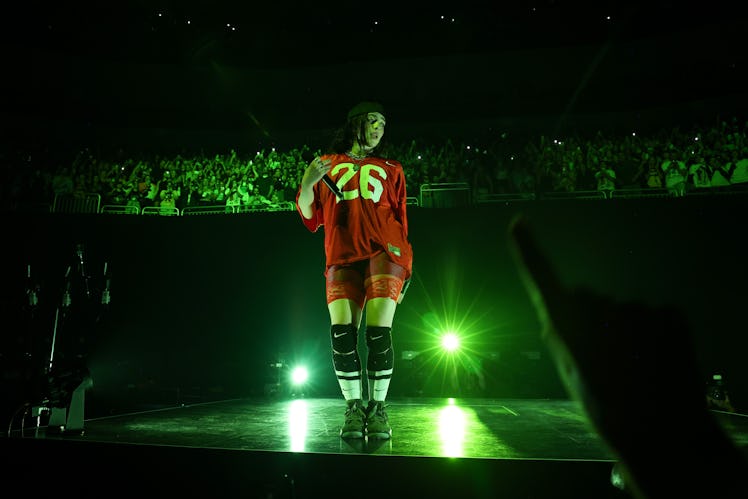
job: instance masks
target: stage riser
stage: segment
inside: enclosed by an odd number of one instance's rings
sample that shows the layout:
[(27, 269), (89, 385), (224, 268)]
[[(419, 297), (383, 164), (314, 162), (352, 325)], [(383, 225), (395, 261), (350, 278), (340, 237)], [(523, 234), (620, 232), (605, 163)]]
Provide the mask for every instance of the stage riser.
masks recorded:
[(7, 487), (13, 485), (27, 497), (48, 497), (49, 490), (66, 490), (78, 497), (153, 497), (162, 494), (172, 497), (184, 494), (190, 497), (271, 497), (275, 498), (360, 497), (474, 497), (539, 498), (588, 498), (624, 497), (609, 483), (613, 463), (602, 461), (577, 461), (474, 459), (357, 455), (337, 455), (227, 450), (13, 438), (0, 440), (3, 455), (11, 457), (5, 481)]

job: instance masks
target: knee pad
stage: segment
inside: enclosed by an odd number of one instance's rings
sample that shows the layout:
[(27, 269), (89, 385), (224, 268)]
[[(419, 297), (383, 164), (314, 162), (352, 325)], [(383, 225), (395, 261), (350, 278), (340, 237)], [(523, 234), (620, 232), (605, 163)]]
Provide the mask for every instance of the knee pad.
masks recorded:
[(391, 327), (367, 326), (366, 331), (366, 341), (368, 349), (367, 366), (367, 370), (372, 371), (381, 371), (393, 369), (394, 359), (394, 352), (392, 346), (392, 342)]
[(334, 366), (336, 371), (349, 372), (355, 372), (360, 370), (360, 360), (357, 348), (358, 339), (357, 334), (357, 330), (353, 324), (335, 324), (331, 326), (331, 341), (332, 345)]

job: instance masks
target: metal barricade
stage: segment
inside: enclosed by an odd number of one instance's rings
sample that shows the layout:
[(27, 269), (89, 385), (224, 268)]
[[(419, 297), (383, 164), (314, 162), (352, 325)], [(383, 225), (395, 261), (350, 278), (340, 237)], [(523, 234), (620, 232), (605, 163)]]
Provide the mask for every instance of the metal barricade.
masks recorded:
[(179, 216), (180, 212), (178, 208), (174, 207), (164, 207), (150, 206), (148, 207), (143, 207), (141, 210), (141, 215), (151, 215), (174, 216)]
[(604, 192), (597, 190), (579, 190), (575, 191), (553, 191), (543, 192), (541, 195), (542, 199), (554, 200), (567, 199), (607, 199)]
[(197, 206), (189, 206), (182, 209), (182, 215), (214, 215), (219, 214), (234, 213), (234, 206), (218, 205), (199, 205)]
[(271, 212), (279, 212), (296, 211), (296, 206), (294, 202), (288, 201), (283, 201), (278, 203), (273, 204), (259, 205), (247, 206), (245, 205), (240, 207), (238, 211), (240, 213), (248, 213)]
[(476, 204), (487, 204), (504, 203), (518, 201), (533, 201), (537, 198), (534, 192), (526, 192), (524, 193), (508, 193), (486, 194), (478, 195), (475, 200)]
[(127, 214), (136, 215), (140, 214), (140, 207), (133, 205), (103, 205), (100, 210), (100, 213), (105, 214)]
[(667, 189), (663, 188), (627, 188), (623, 189), (618, 189), (612, 192), (612, 198), (629, 199), (658, 198), (670, 197), (670, 195)]
[(472, 200), (471, 189), (468, 183), (464, 182), (458, 182), (454, 183), (421, 184), (420, 188), (420, 206), (430, 208), (444, 208), (467, 207), (472, 206)]
[(98, 214), (100, 210), (100, 206), (101, 196), (96, 193), (87, 193), (83, 195), (66, 194), (64, 195), (55, 195), (51, 211), (52, 213), (61, 214)]

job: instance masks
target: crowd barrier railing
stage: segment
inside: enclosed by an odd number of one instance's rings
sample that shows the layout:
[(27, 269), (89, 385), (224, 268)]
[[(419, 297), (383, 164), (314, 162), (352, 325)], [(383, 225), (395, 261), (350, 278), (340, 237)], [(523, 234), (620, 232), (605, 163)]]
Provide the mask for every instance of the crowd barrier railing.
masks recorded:
[(155, 206), (151, 206), (147, 207), (143, 207), (141, 210), (141, 215), (150, 215), (173, 216), (180, 216), (180, 212), (179, 208), (166, 206), (167, 207)]
[(656, 188), (623, 188), (612, 191), (612, 198), (625, 199), (659, 198), (670, 197), (673, 195), (665, 188)]
[(456, 182), (452, 183), (429, 183), (420, 185), (419, 198), (419, 205), (423, 207), (432, 208), (444, 208), (467, 207), (472, 205), (472, 198), (471, 189), (468, 183), (464, 182)]
[(119, 214), (136, 215), (140, 214), (140, 207), (133, 205), (117, 205), (107, 204), (100, 207), (100, 213), (105, 214)]
[(597, 200), (602, 199), (606, 199), (606, 195), (602, 191), (596, 190), (579, 190), (577, 191), (554, 191), (541, 193), (542, 199), (593, 199)]
[(200, 205), (196, 206), (189, 206), (182, 208), (181, 213), (183, 215), (213, 215), (220, 214), (235, 213), (235, 206), (229, 205), (230, 206), (222, 205)]
[(532, 192), (527, 192), (523, 193), (484, 193), (478, 194), (475, 198), (476, 204), (489, 204), (510, 202), (519, 201), (532, 201), (536, 200), (536, 195)]
[(82, 195), (68, 194), (56, 194), (50, 212), (58, 214), (64, 213), (71, 214), (98, 214), (100, 210), (101, 196), (97, 193), (87, 193)]
[(248, 213), (267, 212), (290, 211), (296, 211), (295, 203), (288, 201), (284, 201), (279, 203), (262, 206), (252, 205), (247, 206), (247, 205), (238, 206), (237, 213)]
[[(524, 202), (538, 200), (562, 200), (587, 199), (591, 200), (614, 199), (638, 199), (675, 197), (675, 194), (666, 188), (628, 187), (613, 190), (608, 197), (601, 191), (594, 190), (566, 191), (502, 193), (494, 193), (480, 192), (473, 196), (468, 183), (454, 183), (450, 184), (422, 184), (419, 197), (413, 196), (407, 198), (407, 206), (428, 207), (457, 207), (514, 202)], [(49, 212), (60, 214), (82, 214), (86, 213), (177, 216), (256, 213), (265, 212), (296, 211), (295, 203), (291, 201), (262, 206), (232, 205), (209, 205), (189, 206), (182, 209), (175, 207), (140, 207), (133, 205), (101, 204), (101, 195), (92, 193), (84, 196), (64, 195), (56, 195), (53, 202), (49, 207)], [(748, 182), (723, 186), (705, 187), (688, 186), (683, 197), (699, 196), (748, 194)]]

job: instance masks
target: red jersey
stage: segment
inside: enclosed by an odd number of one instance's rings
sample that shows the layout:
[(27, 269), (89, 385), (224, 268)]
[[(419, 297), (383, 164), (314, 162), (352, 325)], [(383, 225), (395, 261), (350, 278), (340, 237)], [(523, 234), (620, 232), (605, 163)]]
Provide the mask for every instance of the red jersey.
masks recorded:
[(321, 180), (314, 187), (313, 216), (308, 220), (302, 215), (298, 205), (300, 189), (297, 193), (296, 206), (306, 227), (312, 232), (316, 232), (320, 226), (324, 226), (326, 266), (353, 262), (366, 259), (384, 250), (393, 262), (406, 269), (409, 277), (412, 271), (412, 248), (408, 240), (406, 180), (402, 166), (398, 161), (373, 157), (356, 160), (344, 154), (329, 154), (320, 158), (332, 161), (329, 176), (343, 193), (343, 199), (338, 198)]

